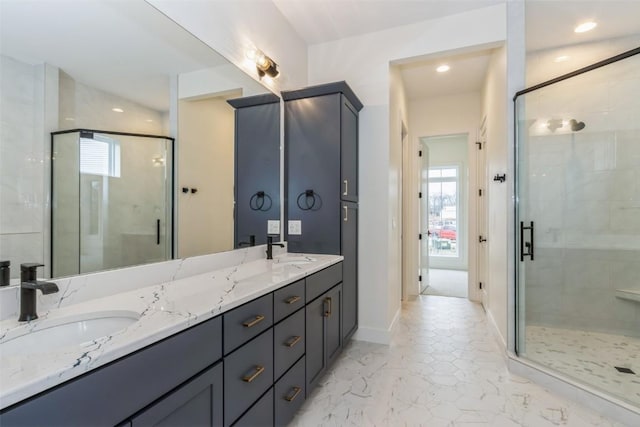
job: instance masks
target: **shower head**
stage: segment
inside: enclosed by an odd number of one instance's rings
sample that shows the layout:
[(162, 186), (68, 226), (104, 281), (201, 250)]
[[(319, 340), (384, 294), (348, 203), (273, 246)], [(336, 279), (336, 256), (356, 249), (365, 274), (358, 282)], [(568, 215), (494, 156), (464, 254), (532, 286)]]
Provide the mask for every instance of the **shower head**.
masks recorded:
[(585, 123), (581, 121), (582, 122), (579, 122), (575, 119), (571, 119), (569, 122), (569, 123), (571, 130), (571, 131), (576, 132), (580, 131), (586, 127)]

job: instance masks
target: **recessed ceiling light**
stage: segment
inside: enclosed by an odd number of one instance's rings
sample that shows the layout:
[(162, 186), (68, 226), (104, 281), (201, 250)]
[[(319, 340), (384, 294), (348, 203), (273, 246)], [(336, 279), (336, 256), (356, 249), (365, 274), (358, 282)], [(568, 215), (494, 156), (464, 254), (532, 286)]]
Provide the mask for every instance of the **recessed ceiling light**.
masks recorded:
[(68, 121), (72, 121), (76, 120), (72, 117), (65, 117), (65, 119), (63, 120)]
[(123, 113), (124, 111), (123, 109), (116, 107), (115, 107), (111, 109), (113, 110), (112, 111), (119, 113)]
[(146, 122), (150, 123), (154, 121), (152, 119), (148, 119), (147, 118)]
[(440, 66), (435, 70), (439, 73), (443, 73), (446, 72), (450, 70), (450, 66), (449, 66), (445, 64)]
[(567, 61), (571, 58), (570, 57), (566, 55), (562, 55), (557, 57), (554, 59), (554, 62), (558, 63)]
[(583, 33), (589, 31), (593, 29), (597, 26), (597, 23), (592, 21), (587, 21), (575, 27), (574, 32), (579, 33)]

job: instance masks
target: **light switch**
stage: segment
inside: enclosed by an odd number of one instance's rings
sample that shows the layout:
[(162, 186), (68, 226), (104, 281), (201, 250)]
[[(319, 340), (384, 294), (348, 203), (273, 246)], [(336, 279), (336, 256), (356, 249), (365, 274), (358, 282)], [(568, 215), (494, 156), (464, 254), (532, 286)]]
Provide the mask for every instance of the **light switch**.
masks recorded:
[(268, 227), (267, 234), (280, 234), (280, 221), (278, 220), (268, 220), (267, 229)]
[(302, 235), (302, 227), (301, 220), (289, 220), (288, 223), (288, 234), (291, 235)]

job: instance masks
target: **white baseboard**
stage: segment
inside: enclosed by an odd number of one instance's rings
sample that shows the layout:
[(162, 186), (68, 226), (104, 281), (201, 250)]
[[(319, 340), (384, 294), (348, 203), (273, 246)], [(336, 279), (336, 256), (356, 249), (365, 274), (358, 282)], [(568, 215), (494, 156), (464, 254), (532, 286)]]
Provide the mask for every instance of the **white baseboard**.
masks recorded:
[(505, 338), (501, 333), (490, 310), (486, 310), (486, 314), (490, 325), (496, 339), (501, 346), (506, 352), (507, 346), (506, 340)]
[(401, 308), (398, 308), (390, 325), (387, 329), (375, 328), (371, 328), (360, 326), (353, 337), (354, 340), (363, 341), (387, 345), (391, 344), (391, 339), (396, 328), (401, 314)]

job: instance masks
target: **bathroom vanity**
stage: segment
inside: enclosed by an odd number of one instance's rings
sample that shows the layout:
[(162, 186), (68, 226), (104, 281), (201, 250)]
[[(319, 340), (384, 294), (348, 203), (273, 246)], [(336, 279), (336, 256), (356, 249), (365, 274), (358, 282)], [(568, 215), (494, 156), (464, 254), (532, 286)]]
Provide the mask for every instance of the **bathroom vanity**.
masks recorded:
[[(342, 350), (342, 257), (333, 255), (305, 255), (284, 253), (269, 261), (245, 256), (244, 262), (211, 271), (41, 312), (41, 318), (26, 325), (9, 318), (1, 323), (0, 354), (3, 363), (0, 422), (3, 426), (24, 425), (248, 425), (286, 425)], [(139, 317), (124, 328), (88, 342), (56, 348), (52, 351), (25, 350), (25, 354), (6, 354), (1, 350), (13, 339), (20, 339), (52, 324), (63, 325), (65, 319), (83, 319), (92, 313), (115, 317), (133, 314)], [(263, 247), (257, 247), (225, 254), (242, 253), (261, 254)], [(71, 290), (61, 283), (61, 301)]]

